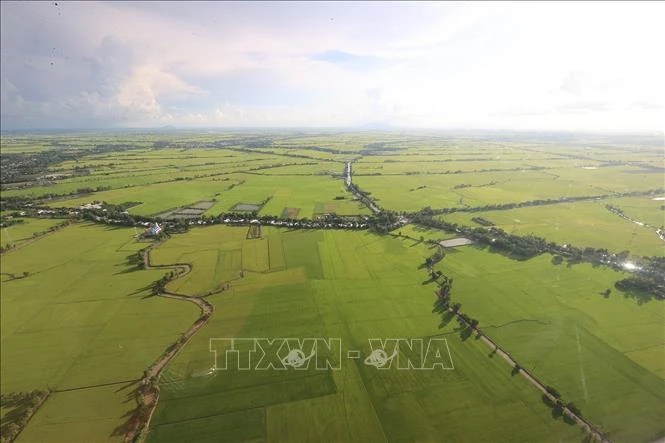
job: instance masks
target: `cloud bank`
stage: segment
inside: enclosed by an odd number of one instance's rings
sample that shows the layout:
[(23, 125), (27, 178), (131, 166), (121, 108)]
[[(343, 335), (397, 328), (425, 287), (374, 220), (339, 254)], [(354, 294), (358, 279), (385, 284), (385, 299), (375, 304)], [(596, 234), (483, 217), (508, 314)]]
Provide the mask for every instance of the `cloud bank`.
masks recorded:
[(665, 15), (665, 4), (653, 2), (563, 3), (305, 2), (6, 2), (1, 2), (1, 121), (3, 129), (138, 127), (260, 127), (355, 126), (374, 121), (415, 128), (453, 128), (660, 131), (665, 128), (665, 62), (660, 51), (665, 32), (658, 20)]

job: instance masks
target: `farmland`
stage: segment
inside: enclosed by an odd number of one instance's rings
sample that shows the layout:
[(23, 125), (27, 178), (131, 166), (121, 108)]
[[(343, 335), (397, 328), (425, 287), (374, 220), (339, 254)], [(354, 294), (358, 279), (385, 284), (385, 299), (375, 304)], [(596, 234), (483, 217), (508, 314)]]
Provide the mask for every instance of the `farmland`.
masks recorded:
[[(63, 229), (2, 258), (2, 296), (1, 301), (2, 323), (2, 392), (30, 391), (36, 389), (53, 391), (45, 406), (45, 413), (37, 415), (25, 435), (25, 441), (42, 441), (55, 433), (65, 440), (67, 435), (79, 435), (83, 440), (90, 421), (98, 423), (94, 438), (109, 437), (114, 429), (122, 425), (124, 413), (133, 407), (131, 395), (133, 382), (147, 365), (195, 318), (195, 310), (187, 306), (178, 306), (161, 299), (146, 299), (147, 291), (145, 287), (160, 274), (154, 271), (140, 271), (127, 262), (127, 257), (135, 254), (140, 246), (134, 242), (133, 230), (77, 225)], [(61, 405), (84, 405), (88, 401), (99, 404), (98, 408), (80, 407), (72, 409)], [(26, 271), (27, 277), (9, 280), (8, 274), (23, 275)]]
[[(431, 313), (431, 289), (421, 284), (423, 274), (416, 269), (428, 249), (413, 246), (413, 240), (383, 239), (363, 233), (330, 232), (305, 234), (266, 229), (262, 240), (243, 240), (237, 228), (214, 228), (188, 234), (155, 250), (154, 259), (166, 262), (195, 252), (203, 238), (216, 238), (218, 251), (237, 250), (244, 260), (248, 243), (256, 243), (266, 257), (280, 254), (287, 267), (258, 269), (232, 281), (232, 290), (206, 298), (215, 304), (218, 313), (204, 333), (200, 334), (171, 365), (161, 389), (164, 397), (155, 418), (151, 441), (175, 441), (182, 435), (229, 432), (238, 439), (344, 439), (361, 434), (365, 440), (421, 438), (433, 439), (443, 431), (453, 439), (467, 438), (508, 440), (517, 434), (526, 440), (547, 433), (569, 439), (579, 431), (549, 418), (548, 412), (540, 407), (540, 399), (523, 380), (511, 378), (509, 367), (497, 359), (489, 360), (482, 345), (473, 340), (462, 342), (451, 326), (439, 329), (440, 319)], [(442, 373), (391, 371), (377, 378), (377, 372), (344, 357), (339, 371), (312, 371), (283, 373), (234, 371), (205, 376), (212, 362), (209, 347), (209, 338), (236, 336), (299, 337), (341, 337), (343, 357), (350, 349), (361, 349), (363, 355), (368, 355), (368, 337), (424, 337), (432, 335), (448, 338), (456, 370)], [(456, 417), (466, 414), (475, 408), (474, 419), (485, 424), (474, 431), (458, 425)], [(191, 279), (199, 282), (203, 274), (211, 275), (207, 265), (194, 261), (194, 269), (202, 269), (198, 279), (193, 273)], [(521, 415), (519, 428), (505, 423)], [(500, 413), (493, 409), (494, 404), (505, 404)], [(325, 425), (313, 426), (325, 414)], [(191, 287), (192, 294), (208, 286)], [(275, 253), (273, 243), (281, 243), (281, 248)], [(217, 274), (215, 284), (227, 277)]]
[[(521, 365), (572, 403), (611, 442), (649, 442), (664, 437), (665, 393), (665, 304), (657, 295), (616, 285), (665, 255), (665, 243), (656, 231), (665, 224), (662, 149), (657, 140), (583, 136), (562, 140), (542, 134), (509, 135), (429, 132), (400, 133), (135, 131), (124, 133), (3, 134), (2, 155), (11, 154), (12, 163), (3, 162), (1, 244), (2, 394), (40, 390), (49, 394), (16, 440), (20, 443), (48, 441), (122, 441), (142, 399), (135, 394), (143, 374), (174, 342), (181, 346), (156, 379), (160, 399), (142, 438), (149, 442), (190, 441), (582, 441), (585, 430), (551, 411), (539, 390), (449, 312), (435, 313), (437, 284), (430, 277), (426, 260), (439, 253), (443, 258), (432, 268), (455, 281), (451, 299)], [(210, 339), (244, 337), (337, 338), (341, 348), (317, 349), (316, 357), (332, 365), (271, 371), (216, 370)], [(445, 339), (444, 370), (380, 370), (367, 363), (373, 338)], [(485, 234), (497, 229), (514, 239), (540, 237), (547, 243), (600, 251), (599, 259), (566, 260), (541, 252), (517, 258), (485, 243), (441, 250), (436, 242), (461, 236), (454, 227)], [(189, 342), (178, 341), (200, 316), (195, 304), (156, 296), (161, 292), (204, 300), (215, 310)], [(141, 235), (156, 221), (165, 229), (156, 239)], [(413, 224), (413, 220), (453, 223), (453, 229)], [(345, 163), (352, 162), (352, 188), (345, 185)], [(48, 154), (38, 170), (25, 160)], [(149, 256), (147, 270), (139, 252)]]
[[(610, 249), (617, 252), (626, 250), (641, 255), (660, 255), (663, 251), (663, 246), (653, 229), (641, 226), (619, 218), (606, 209), (604, 202), (579, 202), (570, 204), (564, 203), (557, 205), (523, 208), (500, 211), (492, 211), (472, 213), (457, 213), (448, 215), (443, 218), (452, 222), (474, 226), (473, 217), (482, 217), (489, 220), (501, 228), (509, 232), (523, 234), (534, 234), (562, 244), (571, 244)], [(656, 205), (651, 204), (652, 211), (646, 211), (654, 220), (657, 216)], [(621, 205), (625, 199), (617, 199), (616, 204)], [(639, 199), (628, 199), (638, 205)], [(646, 202), (653, 202), (649, 198), (643, 197)]]
[[(658, 418), (665, 414), (664, 361), (665, 332), (662, 321), (665, 311), (663, 304), (651, 303), (640, 305), (616, 290), (608, 298), (602, 295), (606, 288), (612, 287), (619, 274), (611, 270), (595, 269), (586, 264), (570, 267), (553, 265), (546, 255), (518, 265), (514, 261), (471, 247), (464, 247), (447, 257), (440, 266), (456, 280), (457, 300), (483, 324), (486, 332), (503, 344), (529, 369), (542, 376), (580, 407), (591, 420), (606, 429), (612, 439), (619, 441), (652, 441), (665, 431)], [(518, 268), (521, 278), (516, 283), (513, 274)]]

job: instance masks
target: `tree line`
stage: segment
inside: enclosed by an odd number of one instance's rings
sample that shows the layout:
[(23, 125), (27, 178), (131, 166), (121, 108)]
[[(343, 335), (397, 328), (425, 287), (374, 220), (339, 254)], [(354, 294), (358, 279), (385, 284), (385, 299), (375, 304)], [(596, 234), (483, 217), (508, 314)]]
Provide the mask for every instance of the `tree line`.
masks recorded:
[(488, 204), (483, 206), (467, 207), (451, 207), (435, 209), (428, 206), (423, 208), (416, 213), (423, 215), (444, 215), (459, 212), (478, 212), (502, 210), (508, 210), (517, 208), (556, 204), (590, 200), (597, 200), (611, 198), (625, 197), (647, 195), (656, 195), (665, 192), (665, 187), (659, 189), (655, 189), (643, 191), (634, 191), (622, 193), (606, 194), (591, 196), (564, 197), (549, 199), (539, 199), (521, 202), (497, 204)]

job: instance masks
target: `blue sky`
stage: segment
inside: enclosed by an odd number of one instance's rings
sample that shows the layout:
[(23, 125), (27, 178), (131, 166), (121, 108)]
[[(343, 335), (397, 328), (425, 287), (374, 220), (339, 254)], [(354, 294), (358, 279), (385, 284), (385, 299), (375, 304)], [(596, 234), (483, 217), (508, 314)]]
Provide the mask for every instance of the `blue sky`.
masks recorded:
[(0, 2), (1, 36), (1, 122), (3, 129), (138, 127), (230, 127), (357, 126), (372, 122), (417, 128), (461, 128), (545, 130), (656, 131), (665, 130), (665, 62), (662, 55), (664, 3), (660, 2), (555, 2), (551, 3), (375, 2), (11, 2)]

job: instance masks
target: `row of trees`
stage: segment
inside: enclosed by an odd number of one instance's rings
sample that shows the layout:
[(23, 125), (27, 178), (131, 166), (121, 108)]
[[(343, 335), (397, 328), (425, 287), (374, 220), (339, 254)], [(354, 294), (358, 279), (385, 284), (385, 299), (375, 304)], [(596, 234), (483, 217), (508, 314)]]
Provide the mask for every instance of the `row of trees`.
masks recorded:
[(430, 216), (437, 215), (443, 215), (458, 212), (479, 212), (499, 210), (506, 210), (518, 208), (562, 203), (567, 202), (572, 202), (610, 198), (661, 194), (665, 192), (665, 188), (644, 191), (639, 191), (591, 196), (563, 197), (552, 199), (539, 199), (521, 202), (497, 204), (489, 204), (484, 206), (468, 207), (451, 207), (435, 209), (428, 206), (421, 209), (418, 213), (422, 215)]
[[(62, 222), (50, 227), (46, 231), (33, 232), (33, 238), (37, 238), (45, 235), (51, 232), (54, 232), (67, 226), (71, 223), (68, 219)], [(7, 243), (5, 246), (0, 245), (0, 254), (7, 252), (15, 248), (16, 244)]]
[(349, 183), (347, 186), (349, 191), (353, 193), (358, 199), (366, 205), (376, 214), (377, 214), (383, 211), (376, 202), (370, 197), (372, 193), (362, 190), (356, 183)]
[(471, 220), (478, 224), (485, 226), (493, 226), (496, 224), (491, 221), (487, 219), (482, 217), (476, 216), (477, 217), (473, 217)]
[(543, 402), (552, 409), (553, 416), (556, 418), (563, 416), (565, 421), (573, 425), (574, 421), (570, 417), (564, 414), (564, 409), (567, 409), (578, 417), (583, 418), (581, 410), (572, 402), (565, 403), (561, 397), (561, 395), (558, 390), (550, 386), (545, 386), (545, 389), (549, 395), (543, 393), (542, 398)]
[[(479, 336), (483, 335), (482, 331), (478, 329), (479, 321), (465, 313), (461, 312), (461, 304), (452, 302), (451, 296), (453, 279), (446, 276), (440, 271), (435, 271), (430, 268), (431, 280), (437, 282), (439, 288), (437, 292), (437, 298), (434, 311), (438, 313), (444, 312), (453, 314), (457, 317), (460, 327), (459, 332), (463, 339), (467, 339), (475, 330)], [(564, 403), (560, 392), (554, 387), (548, 385), (544, 387), (547, 393), (542, 396), (544, 403), (553, 408), (553, 415), (557, 418), (563, 416), (566, 421), (570, 423), (575, 423), (570, 417), (564, 414), (564, 408), (568, 410), (582, 419), (582, 411), (572, 402)], [(514, 363), (512, 374), (515, 375), (524, 370), (510, 355), (506, 353)], [(495, 346), (494, 353), (499, 349), (498, 344), (489, 339)]]

